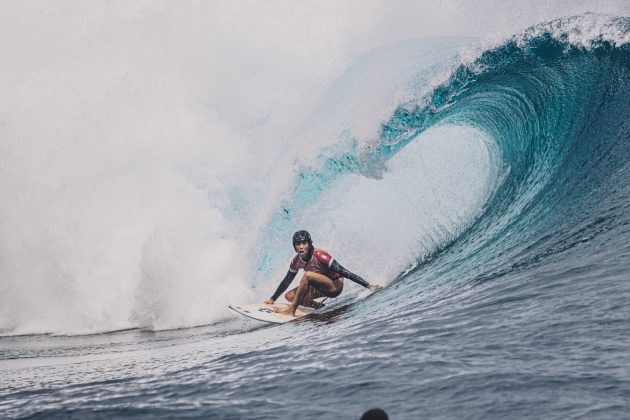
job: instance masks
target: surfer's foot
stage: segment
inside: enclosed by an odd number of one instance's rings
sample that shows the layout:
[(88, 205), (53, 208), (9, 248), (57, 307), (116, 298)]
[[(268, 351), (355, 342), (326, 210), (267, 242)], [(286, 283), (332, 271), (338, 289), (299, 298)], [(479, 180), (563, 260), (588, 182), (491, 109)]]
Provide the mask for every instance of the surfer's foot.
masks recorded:
[(277, 309), (277, 313), (278, 313), (295, 317), (295, 310), (293, 311), (288, 307), (284, 309), (279, 308)]

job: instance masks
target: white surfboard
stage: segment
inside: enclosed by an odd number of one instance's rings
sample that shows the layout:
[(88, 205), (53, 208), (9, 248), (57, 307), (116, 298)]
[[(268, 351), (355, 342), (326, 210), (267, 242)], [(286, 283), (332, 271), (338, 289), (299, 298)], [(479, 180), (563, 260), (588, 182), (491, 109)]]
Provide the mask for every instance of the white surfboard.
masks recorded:
[(279, 308), (283, 309), (289, 306), (286, 304), (263, 304), (228, 305), (229, 308), (238, 313), (247, 317), (255, 319), (260, 321), (279, 324), (291, 321), (308, 315), (315, 311), (316, 309), (300, 306), (296, 310), (295, 317), (284, 314), (277, 313), (274, 309)]

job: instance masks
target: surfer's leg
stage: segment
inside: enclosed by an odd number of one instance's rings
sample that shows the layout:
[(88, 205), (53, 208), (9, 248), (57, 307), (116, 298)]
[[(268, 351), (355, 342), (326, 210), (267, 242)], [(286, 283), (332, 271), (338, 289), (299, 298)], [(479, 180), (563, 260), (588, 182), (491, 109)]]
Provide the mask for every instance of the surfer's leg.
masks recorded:
[(310, 287), (313, 287), (323, 295), (330, 297), (335, 297), (339, 295), (343, 288), (343, 281), (340, 279), (333, 280), (322, 274), (309, 271), (305, 272), (295, 293), (295, 296), (288, 308), (284, 312), (294, 316), (296, 310), (300, 303), (307, 293)]
[[(307, 306), (316, 306), (317, 302), (314, 302), (315, 299), (320, 298), (326, 296), (320, 292), (312, 286), (309, 286), (307, 292), (301, 300), (300, 305)], [(298, 288), (294, 288), (285, 294), (285, 298), (289, 303), (293, 302)]]
[(286, 293), (284, 297), (289, 303), (292, 302), (295, 296), (295, 294), (297, 290), (297, 288), (294, 288)]

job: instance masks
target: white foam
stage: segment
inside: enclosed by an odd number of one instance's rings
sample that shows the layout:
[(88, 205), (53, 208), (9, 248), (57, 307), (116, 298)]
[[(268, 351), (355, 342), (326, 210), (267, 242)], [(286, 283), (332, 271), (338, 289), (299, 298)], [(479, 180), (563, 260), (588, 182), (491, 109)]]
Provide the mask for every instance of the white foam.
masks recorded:
[(624, 23), (620, 21), (614, 16), (592, 13), (588, 13), (583, 15), (565, 18), (534, 26), (514, 38), (517, 44), (522, 47), (535, 38), (543, 34), (548, 34), (560, 41), (566, 42), (568, 45), (589, 50), (605, 42), (615, 47), (620, 47), (630, 43), (630, 33)]

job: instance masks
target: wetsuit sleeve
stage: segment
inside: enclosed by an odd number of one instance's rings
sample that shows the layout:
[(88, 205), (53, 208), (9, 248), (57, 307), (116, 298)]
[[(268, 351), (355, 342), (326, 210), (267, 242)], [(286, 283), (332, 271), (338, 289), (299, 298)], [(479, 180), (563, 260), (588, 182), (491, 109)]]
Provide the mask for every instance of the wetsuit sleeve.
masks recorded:
[(295, 277), (297, 273), (297, 271), (295, 272), (291, 271), (291, 268), (286, 274), (284, 278), (280, 284), (271, 298), (275, 301), (289, 286)]
[(349, 271), (339, 264), (336, 259), (333, 259), (331, 263), (330, 268), (334, 271), (340, 274), (342, 277), (347, 278), (360, 285), (367, 288), (369, 283), (359, 276)]

